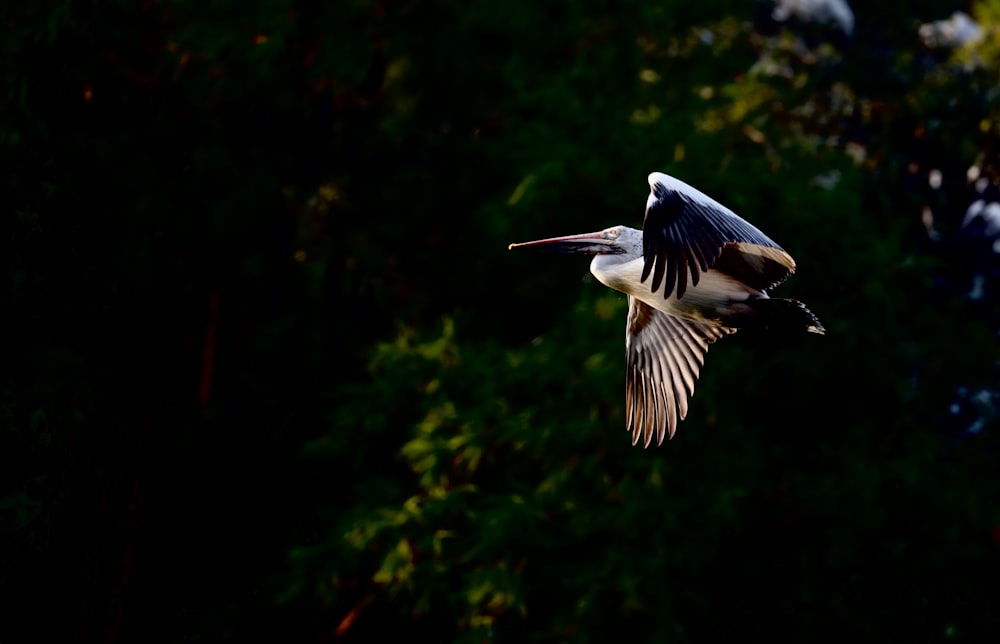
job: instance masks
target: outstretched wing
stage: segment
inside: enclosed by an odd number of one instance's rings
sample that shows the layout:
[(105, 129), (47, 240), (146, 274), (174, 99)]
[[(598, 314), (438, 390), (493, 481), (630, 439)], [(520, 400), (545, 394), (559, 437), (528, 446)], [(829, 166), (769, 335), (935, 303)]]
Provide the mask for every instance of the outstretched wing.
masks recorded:
[(688, 399), (693, 393), (709, 344), (725, 335), (734, 333), (736, 329), (712, 326), (672, 316), (655, 309), (630, 295), (626, 339), (627, 361), (626, 396), (627, 427), (632, 433), (633, 445), (643, 436), (643, 447), (648, 447), (655, 433), (658, 445), (662, 444), (665, 435), (672, 437), (676, 430), (677, 423), (685, 417), (688, 409)]
[(676, 290), (678, 300), (683, 297), (688, 284), (697, 285), (701, 273), (713, 266), (725, 247), (732, 251), (730, 258), (746, 283), (759, 288), (767, 288), (782, 280), (794, 270), (795, 264), (791, 257), (765, 234), (724, 206), (687, 184), (666, 174), (655, 172), (648, 177), (651, 193), (647, 201), (643, 232), (643, 246), (644, 264), (640, 280), (644, 282), (652, 274), (651, 292), (656, 292), (662, 284), (665, 300)]

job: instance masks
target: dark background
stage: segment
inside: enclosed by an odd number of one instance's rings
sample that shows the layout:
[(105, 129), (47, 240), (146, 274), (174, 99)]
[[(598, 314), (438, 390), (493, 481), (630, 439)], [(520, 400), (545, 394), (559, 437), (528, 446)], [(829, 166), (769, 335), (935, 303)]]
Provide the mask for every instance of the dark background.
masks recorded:
[[(998, 3), (856, 2), (853, 33), (813, 22), (774, 23), (766, 1), (507, 2), (234, 0), (177, 2), (25, 2), (0, 13), (0, 177), (3, 339), (0, 413), (0, 642), (378, 641), (389, 636), (432, 641), (1000, 641), (1000, 505), (995, 234), (962, 217), (976, 195), (966, 171), (996, 172)], [(624, 297), (591, 279), (585, 258), (509, 253), (510, 242), (640, 223), (651, 170), (667, 171), (712, 195), (767, 232), (797, 259), (799, 271), (775, 293), (807, 302), (829, 331), (825, 337), (743, 332), (712, 347), (688, 415), (673, 440), (656, 449), (633, 448), (624, 426)], [(918, 27), (958, 9), (974, 12), (987, 37), (971, 50), (929, 48)]]

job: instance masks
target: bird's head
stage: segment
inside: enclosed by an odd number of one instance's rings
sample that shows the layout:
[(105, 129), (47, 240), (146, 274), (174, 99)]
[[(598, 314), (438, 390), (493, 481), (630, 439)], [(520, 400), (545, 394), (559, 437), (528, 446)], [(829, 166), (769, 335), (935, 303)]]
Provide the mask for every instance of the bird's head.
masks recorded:
[(597, 232), (550, 238), (520, 243), (509, 244), (509, 249), (522, 248), (533, 248), (556, 252), (597, 255), (618, 254), (624, 254), (634, 252), (637, 247), (641, 254), (642, 242), (642, 233), (638, 230), (623, 226), (614, 226)]

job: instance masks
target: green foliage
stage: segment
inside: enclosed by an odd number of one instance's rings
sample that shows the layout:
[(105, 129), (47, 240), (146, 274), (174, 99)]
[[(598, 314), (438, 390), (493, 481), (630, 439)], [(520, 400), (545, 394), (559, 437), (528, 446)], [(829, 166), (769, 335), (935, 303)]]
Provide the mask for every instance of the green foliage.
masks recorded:
[[(974, 161), (995, 174), (997, 2), (973, 5), (988, 37), (957, 52), (929, 52), (918, 43), (919, 22), (941, 18), (939, 3), (856, 7), (858, 30), (849, 42), (807, 42), (789, 28), (766, 35), (747, 2), (490, 3), (204, 2), (23, 5), (7, 19), (0, 57), (5, 259), (4, 309), (12, 321), (0, 407), (2, 580), (12, 639), (204, 640), (369, 641), (402, 636), (433, 641), (726, 641), (749, 637), (796, 640), (987, 641), (998, 629), (996, 413), (970, 433), (950, 410), (958, 391), (996, 387), (997, 303), (966, 298), (967, 260), (946, 245), (963, 218), (965, 171)], [(672, 173), (731, 206), (782, 244), (798, 261), (797, 273), (775, 293), (807, 302), (829, 330), (826, 337), (783, 337), (746, 331), (713, 345), (686, 418), (674, 439), (660, 448), (633, 448), (624, 426), (624, 297), (593, 281), (583, 258), (508, 253), (509, 242), (641, 223), (648, 171)], [(935, 168), (957, 178), (958, 191), (935, 197), (925, 177)]]

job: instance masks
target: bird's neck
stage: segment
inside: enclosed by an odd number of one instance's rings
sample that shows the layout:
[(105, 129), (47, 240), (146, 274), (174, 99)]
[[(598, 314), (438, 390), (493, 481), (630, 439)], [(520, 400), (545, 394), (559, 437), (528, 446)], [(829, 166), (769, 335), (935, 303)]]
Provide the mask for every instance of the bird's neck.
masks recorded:
[(590, 266), (591, 273), (604, 285), (616, 290), (631, 294), (630, 284), (634, 283), (638, 284), (638, 280), (642, 267), (642, 261), (641, 254), (638, 258), (633, 255), (619, 254), (620, 255), (602, 254), (594, 256)]

